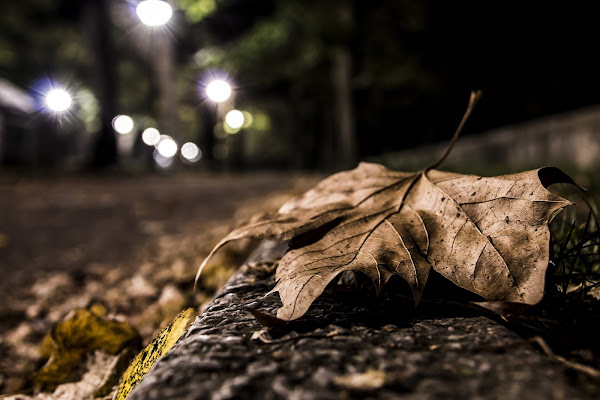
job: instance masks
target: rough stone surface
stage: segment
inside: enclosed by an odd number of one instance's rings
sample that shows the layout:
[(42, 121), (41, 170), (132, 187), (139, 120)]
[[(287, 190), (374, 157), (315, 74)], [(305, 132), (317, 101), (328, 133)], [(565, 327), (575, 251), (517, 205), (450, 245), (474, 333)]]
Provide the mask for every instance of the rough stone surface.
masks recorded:
[(273, 264), (259, 258), (276, 253), (273, 248), (263, 248), (263, 252), (249, 262), (234, 276), (193, 324), (177, 345), (159, 361), (132, 394), (129, 399), (338, 399), (343, 398), (420, 399), (593, 399), (589, 391), (576, 385), (574, 376), (506, 327), (472, 310), (439, 304), (422, 304), (415, 313), (408, 299), (389, 290), (377, 296), (368, 291), (327, 290), (313, 305), (306, 316), (296, 321), (269, 328), (262, 326), (247, 310), (251, 307), (273, 315), (281, 304), (277, 295), (264, 296), (273, 286)]

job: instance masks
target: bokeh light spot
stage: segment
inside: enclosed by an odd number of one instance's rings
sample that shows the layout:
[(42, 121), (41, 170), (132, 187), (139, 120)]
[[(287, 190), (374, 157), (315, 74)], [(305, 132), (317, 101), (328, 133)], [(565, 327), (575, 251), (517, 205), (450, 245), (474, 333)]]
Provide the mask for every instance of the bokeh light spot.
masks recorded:
[(160, 132), (155, 128), (151, 127), (146, 129), (145, 129), (142, 134), (142, 139), (144, 143), (150, 146), (154, 146), (159, 142), (160, 138)]
[(165, 135), (161, 135), (158, 144), (155, 146), (161, 156), (169, 158), (173, 157), (177, 153), (178, 147), (176, 142), (169, 136)]
[(162, 168), (167, 168), (173, 164), (173, 157), (166, 157), (160, 154), (159, 150), (155, 150), (153, 154), (153, 157), (157, 165)]
[(246, 128), (251, 127), (253, 122), (253, 118), (252, 114), (247, 111), (242, 111), (244, 119), (244, 124), (243, 122), (242, 128)]
[(228, 133), (225, 128), (227, 127), (225, 123), (224, 123), (218, 122), (220, 123), (215, 124), (213, 128), (213, 133), (215, 138), (222, 140), (226, 138)]
[(64, 112), (70, 107), (72, 103), (72, 99), (70, 94), (63, 89), (56, 88), (49, 90), (45, 97), (45, 103), (49, 109), (55, 112)]
[(136, 8), (136, 12), (142, 23), (148, 26), (159, 26), (164, 25), (171, 19), (173, 12), (172, 7), (167, 2), (159, 0), (145, 0), (140, 2)]
[(209, 99), (215, 102), (219, 103), (228, 100), (232, 93), (232, 89), (229, 83), (223, 80), (216, 79), (212, 81), (207, 85), (206, 90), (206, 94)]
[(254, 114), (253, 123), (254, 130), (255, 129), (261, 131), (266, 131), (270, 130), (271, 126), (271, 121), (270, 117), (266, 114), (262, 112), (258, 112)]
[(237, 110), (231, 110), (226, 114), (225, 119), (226, 124), (230, 127), (234, 129), (239, 129), (244, 125), (244, 121), (245, 121), (244, 115), (241, 111)]
[(181, 146), (181, 155), (187, 160), (191, 162), (196, 162), (201, 158), (201, 154), (200, 150), (196, 144), (189, 142), (188, 142)]
[(235, 129), (231, 127), (225, 122), (224, 121), (221, 125), (221, 129), (227, 134), (236, 134), (240, 131), (240, 127)]
[(133, 119), (129, 116), (125, 115), (117, 115), (112, 121), (112, 125), (116, 132), (123, 135), (130, 133), (134, 127), (134, 123)]

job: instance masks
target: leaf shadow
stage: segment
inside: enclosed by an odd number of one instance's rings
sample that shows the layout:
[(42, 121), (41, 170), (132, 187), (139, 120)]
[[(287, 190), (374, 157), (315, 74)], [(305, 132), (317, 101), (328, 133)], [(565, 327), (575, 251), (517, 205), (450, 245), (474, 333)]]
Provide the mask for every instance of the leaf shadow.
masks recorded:
[(285, 321), (275, 318), (274, 313), (282, 304), (278, 296), (274, 295), (264, 298), (247, 308), (267, 330), (269, 338), (277, 340), (293, 332), (301, 335), (306, 333), (324, 330), (328, 327), (333, 326), (349, 329), (358, 325), (374, 329), (379, 329), (387, 325), (394, 325), (398, 327), (408, 327), (421, 320), (426, 319), (446, 317), (471, 317), (483, 315), (491, 315), (491, 313), (469, 303), (481, 298), (453, 284), (436, 273), (432, 273), (423, 297), (420, 303), (416, 308), (409, 285), (398, 277), (392, 277), (381, 292), (377, 294), (372, 281), (365, 275), (359, 272), (353, 272), (356, 281), (349, 283), (347, 276), (330, 283), (321, 296), (317, 298), (305, 315), (297, 320)]

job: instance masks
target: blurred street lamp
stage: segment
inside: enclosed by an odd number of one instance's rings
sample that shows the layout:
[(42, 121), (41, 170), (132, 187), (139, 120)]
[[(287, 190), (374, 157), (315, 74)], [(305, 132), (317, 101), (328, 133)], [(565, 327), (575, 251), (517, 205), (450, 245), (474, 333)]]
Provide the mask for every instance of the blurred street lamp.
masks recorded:
[(155, 128), (150, 127), (150, 128), (145, 129), (142, 134), (142, 139), (144, 143), (150, 146), (155, 146), (160, 140), (160, 132)]
[(229, 83), (223, 80), (217, 79), (210, 82), (206, 87), (206, 94), (208, 98), (212, 101), (217, 103), (221, 103), (228, 100), (232, 93), (232, 89)]
[(215, 138), (214, 130), (217, 125), (225, 127), (227, 124), (221, 124), (222, 111), (225, 111), (225, 102), (230, 100), (233, 91), (231, 85), (226, 78), (226, 72), (214, 70), (209, 70), (199, 79), (198, 84), (199, 93), (203, 100), (210, 100), (201, 107), (201, 114), (200, 119), (203, 125), (203, 137), (202, 144), (204, 164), (210, 168), (216, 168), (218, 162), (213, 151), (217, 146)]
[(243, 127), (245, 120), (244, 114), (240, 111), (235, 109), (228, 112), (225, 117), (225, 121), (227, 125), (231, 128), (235, 130), (237, 130)]
[(243, 123), (242, 128), (247, 128), (253, 125), (253, 121), (254, 119), (251, 113), (247, 111), (241, 111), (243, 116)]
[(72, 98), (70, 94), (64, 89), (55, 88), (48, 91), (45, 96), (45, 103), (48, 108), (54, 112), (61, 113), (69, 109), (72, 103)]
[(136, 6), (136, 13), (143, 24), (153, 27), (154, 26), (161, 26), (167, 24), (173, 13), (172, 7), (167, 2), (160, 0), (143, 0)]
[[(152, 36), (152, 60), (151, 64), (155, 74), (157, 87), (158, 99), (159, 129), (164, 130), (169, 130), (176, 139), (179, 135), (179, 122), (177, 114), (178, 106), (178, 96), (176, 90), (175, 62), (176, 58), (175, 49), (173, 43), (173, 33), (168, 29), (162, 29), (171, 19), (173, 15), (173, 9), (167, 1), (157, 0), (141, 0), (136, 7), (136, 13), (141, 22), (148, 27), (161, 29), (151, 29), (146, 32)], [(160, 145), (159, 141), (156, 146)]]
[(192, 162), (197, 162), (201, 157), (201, 152), (197, 145), (191, 142), (186, 142), (181, 148), (181, 154), (187, 161)]
[(171, 158), (177, 153), (178, 147), (177, 143), (168, 135), (162, 135), (156, 147), (157, 150), (160, 155), (167, 158)]
[(173, 163), (173, 157), (166, 157), (162, 155), (161, 155), (159, 151), (155, 149), (153, 154), (153, 158), (155, 162), (158, 166), (162, 168), (166, 168), (170, 167)]
[(112, 120), (112, 125), (116, 132), (122, 135), (128, 134), (133, 130), (134, 126), (134, 122), (132, 118), (126, 115), (118, 115)]

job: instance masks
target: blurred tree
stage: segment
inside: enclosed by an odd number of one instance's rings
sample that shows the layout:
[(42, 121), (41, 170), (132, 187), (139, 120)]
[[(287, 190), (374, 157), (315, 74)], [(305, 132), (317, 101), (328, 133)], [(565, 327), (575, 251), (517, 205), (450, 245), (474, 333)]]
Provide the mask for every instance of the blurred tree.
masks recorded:
[(226, 71), (238, 80), (237, 100), (249, 104), (269, 103), (269, 98), (288, 98), (290, 109), (286, 116), (282, 118), (287, 126), (277, 130), (278, 137), (285, 136), (289, 140), (288, 151), (295, 158), (294, 166), (315, 166), (313, 144), (320, 142), (317, 152), (325, 150), (324, 142), (328, 142), (329, 136), (317, 141), (320, 128), (313, 125), (319, 118), (318, 109), (324, 107), (328, 112), (332, 112), (332, 108), (323, 105), (329, 104), (332, 97), (332, 88), (321, 93), (314, 91), (318, 87), (330, 87), (331, 68), (328, 60), (333, 49), (325, 49), (325, 40), (320, 23), (332, 16), (333, 9), (324, 3), (293, 1), (278, 2), (273, 6), (262, 1), (264, 8), (274, 7), (263, 16), (257, 16), (251, 25), (244, 30), (239, 28), (236, 35), (219, 35), (218, 26), (229, 20), (235, 20), (238, 12), (233, 5), (219, 7), (214, 15), (208, 18), (196, 30), (202, 33), (204, 46), (194, 59), (200, 70), (216, 68)]
[[(44, 85), (55, 80), (61, 85), (67, 85), (72, 95), (85, 97), (86, 92), (77, 78), (91, 67), (90, 54), (79, 30), (79, 8), (76, 3), (65, 1), (25, 0), (17, 2), (0, 2), (0, 76), (7, 79), (28, 90), (30, 96), (40, 105), (42, 94), (38, 90), (48, 90)], [(19, 137), (19, 142), (10, 147), (12, 163), (28, 163), (35, 166), (54, 166), (58, 162), (73, 165), (81, 160), (80, 150), (88, 139), (83, 133), (83, 125), (94, 124), (88, 117), (93, 98), (89, 103), (69, 110), (68, 118), (59, 121), (51, 117), (39, 115), (29, 115), (27, 132), (12, 137)]]
[[(111, 28), (108, 0), (88, 0), (81, 2), (70, 0), (53, 1), (49, 0), (26, 0), (17, 2), (0, 2), (0, 75), (8, 77), (24, 87), (28, 87), (41, 78), (56, 80), (73, 90), (88, 86), (93, 87), (95, 96), (99, 103), (100, 123), (92, 153), (92, 165), (97, 166), (108, 166), (116, 161), (116, 142), (111, 122), (115, 114), (115, 92), (114, 55), (110, 42)], [(72, 112), (76, 116), (86, 105), (78, 104)], [(84, 127), (80, 126), (80, 135), (84, 135)], [(43, 94), (32, 92), (33, 97)], [(56, 152), (55, 157), (59, 157), (60, 152)]]
[(85, 0), (82, 5), (84, 26), (87, 27), (88, 38), (93, 55), (94, 85), (100, 106), (100, 128), (93, 149), (91, 165), (96, 168), (102, 168), (110, 166), (117, 162), (117, 144), (115, 134), (112, 125), (112, 120), (117, 114), (115, 105), (116, 97), (115, 88), (116, 84), (115, 65), (114, 61), (115, 55), (112, 44), (111, 31), (110, 9), (109, 0)]
[(89, 54), (80, 38), (78, 27), (78, 7), (70, 8), (66, 1), (37, 0), (25, 0), (17, 2), (0, 2), (0, 75), (7, 77), (19, 85), (25, 87), (29, 86), (34, 78), (40, 77), (40, 70), (45, 70), (47, 75), (65, 68), (64, 75), (76, 74), (89, 65)]
[[(127, 3), (110, 0), (24, 0), (17, 2), (0, 2), (0, 75), (13, 81), (22, 87), (35, 89), (34, 83), (41, 78), (55, 80), (69, 88), (75, 97), (75, 104), (69, 115), (76, 116), (81, 119), (78, 127), (80, 136), (89, 146), (77, 149), (80, 161), (98, 168), (114, 164), (117, 159), (117, 144), (111, 121), (118, 112), (137, 114), (140, 118), (154, 113), (157, 96), (153, 94), (152, 61), (136, 49), (137, 42), (149, 43), (150, 37), (141, 40), (130, 31), (131, 25), (139, 22)], [(31, 90), (33, 97), (42, 95)], [(62, 153), (55, 151), (55, 157), (60, 157)]]
[[(168, 33), (175, 37), (175, 94), (181, 101), (176, 112), (183, 131), (180, 139), (195, 140), (201, 130), (204, 155), (210, 157), (212, 146), (221, 157), (229, 144), (212, 108), (199, 113), (197, 108), (207, 106), (198, 94), (197, 78), (213, 68), (227, 72), (236, 86), (235, 106), (256, 113), (255, 125), (244, 129), (244, 147), (251, 165), (338, 169), (350, 166), (358, 159), (447, 138), (453, 131), (471, 89), (482, 88), (486, 93), (464, 134), (599, 102), (600, 82), (596, 77), (600, 64), (592, 50), (600, 29), (594, 19), (598, 11), (593, 2), (572, 4), (462, 1), (441, 3), (432, 0), (322, 1), (312, 0), (172, 0), (177, 9)], [(82, 88), (93, 87), (95, 77), (119, 82), (118, 93), (111, 94), (110, 85), (100, 84), (116, 102), (103, 118), (104, 132), (112, 132), (106, 123), (115, 111), (153, 116), (159, 108), (160, 98), (151, 48), (155, 44), (153, 36), (136, 28), (129, 1), (111, 0), (22, 0), (18, 2), (0, 2), (0, 75), (26, 88), (39, 76), (62, 77)], [(124, 20), (100, 23), (102, 38), (92, 47), (80, 33), (94, 26), (80, 19), (86, 8), (110, 3), (114, 8), (111, 17)], [(104, 67), (95, 61), (110, 37), (114, 40), (114, 55)], [(114, 136), (95, 135), (112, 149)], [(102, 90), (94, 90), (96, 98), (104, 105)], [(96, 23), (103, 13), (91, 13)]]
[[(288, 151), (292, 158), (294, 167), (340, 169), (354, 166), (359, 156), (363, 156), (373, 148), (380, 148), (382, 144), (369, 143), (378, 139), (384, 140), (389, 135), (391, 107), (412, 104), (417, 96), (430, 86), (432, 80), (427, 71), (419, 69), (418, 65), (423, 53), (415, 46), (404, 45), (403, 38), (413, 39), (424, 28), (425, 8), (417, 1), (401, 1), (383, 0), (373, 3), (345, 0), (330, 2), (289, 0), (272, 2), (272, 10), (255, 18), (255, 22), (247, 29), (224, 38), (214, 34), (221, 21), (232, 19), (234, 6), (218, 8), (213, 16), (206, 19), (204, 27), (198, 27), (204, 34), (205, 44), (196, 61), (201, 69), (220, 68), (239, 78), (243, 99), (249, 103), (268, 98), (285, 98), (290, 108), (284, 126), (278, 126), (277, 135), (287, 135), (289, 143)], [(364, 132), (362, 142), (357, 138), (357, 129), (366, 131), (383, 127), (380, 133)]]
[[(600, 67), (591, 50), (600, 30), (594, 20), (598, 7), (590, 3), (569, 5), (549, 3), (493, 2), (489, 4), (471, 0), (447, 2), (408, 0), (381, 0), (370, 2), (347, 0), (324, 2), (314, 0), (258, 1), (259, 6), (269, 9), (261, 13), (249, 10), (246, 2), (232, 0), (217, 4), (216, 12), (194, 28), (203, 35), (200, 68), (218, 67), (232, 73), (240, 85), (246, 100), (285, 99), (290, 109), (287, 115), (273, 118), (285, 122), (277, 126), (271, 137), (287, 135), (289, 158), (295, 158), (295, 166), (336, 167), (332, 160), (351, 159), (351, 131), (356, 131), (358, 155), (364, 157), (449, 138), (461, 114), (469, 91), (482, 88), (486, 94), (466, 129), (465, 134), (598, 102), (600, 83), (593, 71)], [(235, 24), (243, 13), (252, 24), (236, 29)]]

